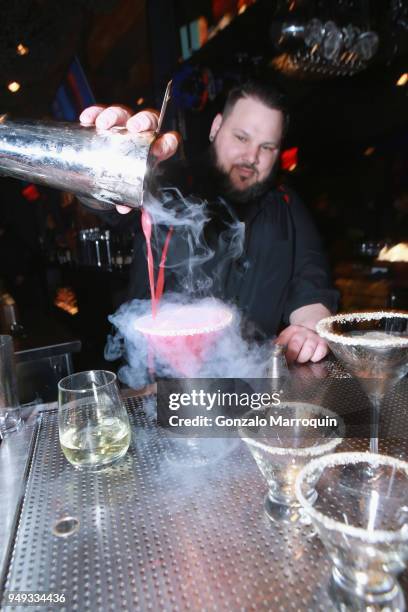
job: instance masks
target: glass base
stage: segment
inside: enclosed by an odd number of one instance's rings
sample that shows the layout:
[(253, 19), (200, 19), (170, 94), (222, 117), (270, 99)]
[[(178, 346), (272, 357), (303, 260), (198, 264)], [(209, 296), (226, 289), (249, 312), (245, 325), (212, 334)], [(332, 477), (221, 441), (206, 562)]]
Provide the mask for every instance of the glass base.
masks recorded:
[(382, 467), (374, 466), (367, 464), (358, 474), (353, 476), (354, 480), (352, 489), (347, 483), (349, 482), (349, 477), (348, 473), (344, 473), (344, 479), (341, 475), (339, 482), (340, 487), (349, 493), (351, 492), (354, 496), (364, 495), (371, 496), (373, 488), (373, 483), (383, 477), (384, 473), (384, 469)]
[(5, 417), (0, 417), (0, 439), (20, 430), (23, 424), (21, 416), (16, 414), (9, 414)]
[[(304, 524), (304, 513), (301, 506), (298, 502), (296, 498), (281, 499), (281, 500), (274, 498), (267, 494), (264, 501), (264, 511), (269, 520), (279, 523), (283, 523), (294, 524), (300, 521)], [(316, 496), (312, 496), (312, 498)]]
[[(279, 498), (275, 497), (268, 491), (264, 501), (264, 510), (267, 517), (272, 521), (279, 522), (296, 523), (301, 517), (303, 521), (302, 509), (296, 497), (286, 497)], [(308, 498), (313, 504), (317, 497), (317, 494), (315, 490), (311, 490)]]
[(128, 447), (123, 452), (118, 455), (105, 463), (97, 464), (74, 464), (70, 462), (73, 467), (77, 470), (83, 472), (92, 472), (90, 473), (101, 472), (107, 470), (121, 461), (128, 451)]
[(361, 586), (345, 577), (336, 566), (332, 571), (332, 575), (329, 587), (329, 594), (337, 609), (343, 612), (404, 612), (406, 609), (404, 595), (400, 586), (391, 575), (387, 576), (388, 580), (383, 590), (369, 591), (363, 591)]
[(288, 505), (270, 499), (268, 495), (265, 497), (264, 510), (266, 515), (271, 521), (276, 522), (294, 523), (298, 521), (300, 517), (300, 505)]

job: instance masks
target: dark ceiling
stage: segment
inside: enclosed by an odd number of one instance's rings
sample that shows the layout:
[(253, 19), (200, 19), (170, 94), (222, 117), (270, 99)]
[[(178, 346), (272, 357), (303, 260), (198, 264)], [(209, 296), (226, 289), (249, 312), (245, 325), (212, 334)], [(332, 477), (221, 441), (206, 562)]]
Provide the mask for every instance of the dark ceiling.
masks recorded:
[[(0, 72), (1, 76), (0, 101), (0, 112), (9, 112), (9, 111), (38, 114), (49, 112), (50, 102), (67, 69), (69, 63), (76, 51), (81, 40), (87, 20), (87, 8), (84, 2), (61, 0), (57, 3), (47, 0), (39, 1), (17, 0), (13, 2), (3, 2), (0, 35)], [(11, 93), (7, 88), (7, 84), (14, 81), (21, 85), (19, 92)], [(27, 48), (28, 54), (20, 55), (15, 51), (20, 43)]]
[[(193, 56), (192, 63), (210, 68), (217, 76), (235, 74), (239, 60), (244, 68), (246, 62), (271, 75), (287, 92), (295, 118), (291, 129), (298, 142), (310, 146), (317, 141), (336, 142), (341, 145), (356, 144), (392, 138), (408, 125), (408, 87), (395, 87), (399, 74), (408, 71), (408, 0), (259, 0)], [(74, 54), (79, 54), (98, 101), (131, 103), (148, 90), (155, 66), (151, 65), (146, 13), (149, 0), (27, 0), (3, 3), (0, 43), (0, 70), (3, 86), (0, 90), (0, 112), (12, 112), (27, 116), (49, 114), (50, 104)], [(315, 16), (323, 20), (332, 19), (342, 27), (350, 23), (377, 31), (381, 40), (378, 52), (365, 70), (351, 77), (312, 79), (289, 76), (271, 67), (271, 60), (281, 52), (272, 33), (284, 22), (302, 23)], [(21, 89), (17, 94), (9, 93), (6, 84), (14, 80), (21, 82)], [(21, 41), (31, 50), (27, 56), (16, 55), (15, 48)]]
[[(15, 0), (7, 3), (3, 1), (0, 36), (0, 111), (29, 116), (39, 116), (50, 113), (51, 104), (74, 56), (79, 55), (98, 101), (102, 93), (107, 97), (126, 94), (126, 86), (132, 79), (127, 75), (123, 78), (123, 68), (130, 70), (136, 59), (140, 59), (139, 66), (146, 66), (145, 49), (139, 49), (145, 38), (144, 0), (26, 0)], [(21, 86), (19, 92), (11, 93), (6, 86), (16, 80)], [(139, 77), (139, 81), (146, 81), (146, 69), (142, 77), (133, 67), (133, 77)], [(19, 55), (17, 48), (21, 44), (29, 50), (27, 54)], [(132, 28), (136, 30), (133, 41), (125, 40)], [(122, 58), (115, 57), (115, 53), (122, 53)], [(137, 37), (137, 31), (141, 32), (142, 36)]]
[[(287, 93), (295, 119), (290, 133), (296, 136), (297, 143), (306, 146), (311, 146), (318, 141), (336, 142), (346, 146), (354, 143), (358, 146), (375, 141), (393, 138), (398, 130), (405, 129), (408, 138), (408, 86), (398, 88), (395, 83), (401, 74), (408, 71), (408, 2), (403, 0), (349, 0), (323, 1), (315, 0), (279, 1), (260, 0), (193, 56), (193, 61), (203, 66), (208, 66), (218, 74), (237, 71), (237, 65), (240, 61), (244, 69), (249, 70), (248, 64), (255, 64), (257, 70), (268, 75)], [(314, 16), (322, 20), (331, 19), (341, 26), (352, 23), (360, 27), (374, 30), (379, 33), (380, 43), (378, 51), (366, 69), (355, 75), (327, 78), (314, 75), (288, 75), (271, 66), (271, 60), (281, 52), (272, 33), (284, 22), (298, 24), (304, 22)]]

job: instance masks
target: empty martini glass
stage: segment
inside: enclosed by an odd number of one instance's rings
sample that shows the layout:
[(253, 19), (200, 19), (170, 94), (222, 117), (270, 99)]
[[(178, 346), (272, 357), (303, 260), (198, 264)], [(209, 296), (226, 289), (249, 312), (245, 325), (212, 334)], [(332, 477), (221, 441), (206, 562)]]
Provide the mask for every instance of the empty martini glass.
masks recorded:
[(364, 312), (360, 313), (341, 314), (323, 319), (317, 324), (316, 330), (318, 334), (327, 341), (333, 353), (360, 382), (370, 401), (372, 409), (370, 440), (370, 452), (378, 453), (378, 434), (380, 409), (385, 393), (400, 379), (408, 372), (408, 312)]
[[(303, 509), (316, 529), (333, 563), (330, 592), (339, 609), (350, 611), (379, 611), (396, 612), (405, 610), (404, 595), (395, 577), (404, 569), (408, 558), (408, 463), (394, 458), (379, 454), (350, 452), (330, 454), (312, 461), (299, 472), (296, 484), (296, 494)], [(367, 481), (366, 475), (367, 470), (376, 475)]]
[[(238, 429), (240, 436), (247, 445), (268, 485), (268, 491), (265, 498), (264, 509), (268, 518), (274, 521), (296, 522), (300, 517), (299, 511), (300, 505), (296, 497), (295, 490), (296, 477), (303, 466), (313, 458), (332, 452), (341, 443), (344, 432), (344, 424), (341, 418), (333, 412), (320, 406), (303, 402), (287, 402), (261, 410), (252, 411), (242, 416), (241, 425)], [(315, 495), (312, 489), (310, 495)]]

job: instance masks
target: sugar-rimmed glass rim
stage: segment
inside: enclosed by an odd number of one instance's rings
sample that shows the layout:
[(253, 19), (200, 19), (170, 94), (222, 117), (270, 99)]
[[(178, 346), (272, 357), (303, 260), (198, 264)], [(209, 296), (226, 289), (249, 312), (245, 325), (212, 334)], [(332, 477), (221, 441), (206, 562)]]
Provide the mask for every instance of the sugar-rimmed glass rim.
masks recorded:
[[(145, 326), (141, 322), (152, 322), (152, 314), (144, 315), (136, 319), (133, 326), (135, 330), (147, 336), (167, 337), (186, 336), (191, 336), (219, 331), (230, 325), (234, 317), (233, 312), (225, 306), (211, 306), (211, 309), (216, 310), (223, 313), (224, 319), (213, 325), (204, 325), (201, 327), (195, 327), (186, 325), (184, 328), (169, 330)], [(186, 304), (186, 308), (193, 305)]]
[[(337, 414), (328, 409), (318, 405), (306, 402), (292, 402), (284, 402), (284, 405), (290, 406), (301, 405), (306, 407), (319, 408), (324, 415), (329, 417), (336, 418), (341, 435), (332, 438), (325, 443), (303, 447), (292, 447), (272, 446), (271, 444), (263, 443), (256, 439), (244, 434), (243, 428), (247, 426), (239, 426), (238, 431), (240, 438), (248, 444), (263, 450), (272, 455), (289, 455), (301, 457), (319, 456), (328, 453), (336, 448), (344, 440), (345, 426), (343, 419)], [(256, 415), (257, 411), (247, 411), (242, 418)], [(311, 436), (314, 440), (317, 436)]]
[(384, 543), (404, 540), (408, 542), (408, 523), (406, 523), (398, 530), (391, 531), (387, 530), (380, 530), (368, 531), (363, 528), (345, 524), (335, 519), (329, 517), (314, 508), (313, 504), (304, 496), (301, 489), (303, 481), (318, 467), (323, 467), (321, 474), (326, 467), (332, 467), (340, 465), (346, 465), (362, 463), (367, 463), (378, 466), (385, 465), (391, 466), (403, 470), (408, 475), (408, 462), (387, 455), (365, 452), (341, 452), (339, 453), (327, 454), (311, 461), (301, 469), (296, 479), (295, 488), (296, 495), (302, 507), (311, 519), (321, 523), (325, 529), (358, 538), (371, 544), (380, 543)]
[(319, 336), (331, 342), (349, 346), (360, 346), (376, 348), (408, 347), (408, 336), (405, 338), (401, 336), (390, 336), (389, 340), (367, 338), (356, 336), (348, 336), (331, 331), (331, 326), (335, 323), (341, 323), (371, 321), (376, 321), (389, 318), (400, 318), (407, 319), (408, 324), (408, 311), (376, 311), (374, 312), (358, 312), (334, 315), (320, 320), (316, 326), (316, 330)]
[[(59, 391), (69, 392), (74, 393), (89, 393), (95, 388), (99, 390), (112, 384), (112, 383), (117, 381), (117, 377), (115, 373), (107, 370), (88, 370), (74, 373), (67, 376), (61, 379), (58, 383), (58, 387)], [(105, 382), (101, 383), (94, 381), (94, 386), (92, 387), (90, 386), (86, 388), (75, 388), (64, 386), (68, 380), (71, 380), (84, 375), (92, 373), (101, 373), (105, 375), (110, 379)]]

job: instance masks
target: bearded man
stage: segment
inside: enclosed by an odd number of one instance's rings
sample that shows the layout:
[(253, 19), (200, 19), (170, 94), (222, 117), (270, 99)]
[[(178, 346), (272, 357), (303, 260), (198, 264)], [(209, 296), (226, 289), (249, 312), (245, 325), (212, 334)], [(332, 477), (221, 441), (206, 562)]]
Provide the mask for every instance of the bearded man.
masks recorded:
[[(199, 200), (205, 206), (208, 220), (198, 241), (201, 251), (194, 289), (198, 297), (209, 294), (236, 305), (242, 313), (248, 334), (256, 338), (273, 338), (278, 334), (276, 342), (287, 345), (287, 360), (302, 362), (322, 360), (328, 350), (327, 345), (315, 332), (316, 322), (334, 312), (337, 304), (337, 292), (331, 289), (327, 264), (317, 232), (307, 210), (294, 192), (276, 184), (279, 155), (288, 123), (288, 117), (282, 95), (267, 83), (253, 81), (232, 89), (229, 94), (223, 112), (216, 115), (211, 125), (209, 149), (199, 158), (190, 162), (176, 162), (169, 160), (177, 149), (179, 138), (176, 133), (165, 133), (154, 143), (153, 153), (160, 162), (160, 187), (167, 193), (166, 208), (176, 208)], [(133, 115), (121, 107), (103, 108), (95, 105), (82, 112), (80, 119), (82, 123), (106, 129), (116, 125), (125, 125), (131, 131), (156, 130), (158, 117), (155, 111), (143, 111)], [(189, 261), (186, 236), (178, 241), (176, 228), (168, 254), (168, 273), (166, 277), (166, 290), (181, 291), (188, 271), (184, 272), (180, 262)], [(137, 231), (131, 272), (130, 297), (149, 298), (149, 287), (146, 260), (146, 247), (142, 232)], [(157, 230), (154, 234), (157, 257), (161, 254), (165, 234)], [(140, 211), (132, 211), (140, 230)], [(118, 213), (129, 213), (129, 207), (117, 206)]]

